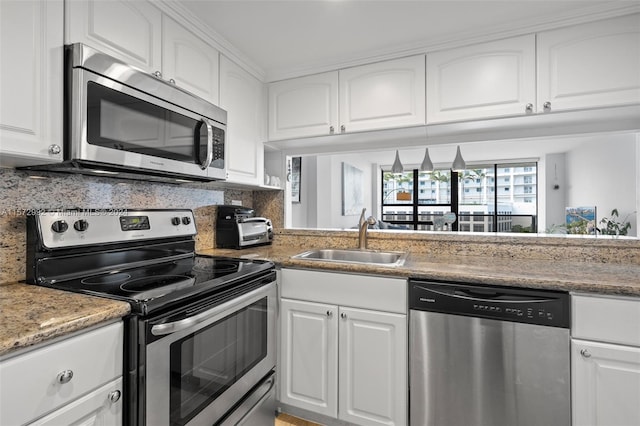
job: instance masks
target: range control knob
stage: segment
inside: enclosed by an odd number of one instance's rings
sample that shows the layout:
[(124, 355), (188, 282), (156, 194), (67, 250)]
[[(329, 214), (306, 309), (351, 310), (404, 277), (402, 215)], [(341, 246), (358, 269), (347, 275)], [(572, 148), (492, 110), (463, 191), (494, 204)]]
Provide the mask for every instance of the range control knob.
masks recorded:
[(73, 226), (76, 231), (81, 231), (79, 232), (85, 231), (88, 229), (89, 225), (88, 221), (83, 219), (81, 219), (76, 221), (75, 221)]
[(68, 225), (66, 221), (62, 220), (57, 220), (51, 225), (51, 229), (56, 233), (63, 233), (68, 230)]
[(182, 222), (184, 225), (188, 225), (192, 222), (191, 221), (190, 217), (186, 216), (185, 216), (183, 217), (182, 218)]
[(172, 217), (171, 219), (171, 223), (176, 226), (180, 224), (181, 222), (181, 221), (179, 217)]

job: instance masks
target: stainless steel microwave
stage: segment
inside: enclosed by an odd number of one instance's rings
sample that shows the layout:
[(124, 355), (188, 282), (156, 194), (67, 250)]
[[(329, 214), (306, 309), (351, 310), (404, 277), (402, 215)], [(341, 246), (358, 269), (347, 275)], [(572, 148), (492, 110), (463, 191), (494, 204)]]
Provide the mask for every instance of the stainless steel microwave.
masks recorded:
[(44, 166), (38, 169), (76, 172), (148, 180), (179, 181), (201, 181), (226, 179), (225, 154), (226, 112), (209, 102), (158, 77), (135, 68), (79, 42), (65, 48), (66, 79), (65, 84), (65, 150), (63, 163)]

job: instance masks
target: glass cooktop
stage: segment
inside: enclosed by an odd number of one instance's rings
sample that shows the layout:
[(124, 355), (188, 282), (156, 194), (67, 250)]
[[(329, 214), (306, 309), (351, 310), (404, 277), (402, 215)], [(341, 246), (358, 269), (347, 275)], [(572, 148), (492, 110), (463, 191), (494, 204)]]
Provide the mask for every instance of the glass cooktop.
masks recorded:
[(129, 301), (134, 312), (147, 313), (152, 305), (164, 305), (198, 295), (210, 294), (227, 289), (248, 278), (254, 277), (261, 272), (273, 268), (273, 263), (266, 261), (198, 255), (197, 256), (140, 267), (114, 270), (73, 280), (55, 282), (51, 286), (55, 288)]

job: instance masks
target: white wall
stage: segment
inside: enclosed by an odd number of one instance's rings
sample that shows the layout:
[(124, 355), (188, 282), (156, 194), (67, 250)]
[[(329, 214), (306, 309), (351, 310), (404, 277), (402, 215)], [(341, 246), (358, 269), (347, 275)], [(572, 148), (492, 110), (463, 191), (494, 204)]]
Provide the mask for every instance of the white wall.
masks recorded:
[[(554, 225), (561, 225), (565, 224), (565, 208), (567, 205), (566, 156), (563, 152), (558, 154), (547, 154), (539, 163), (539, 173), (538, 178), (539, 190), (539, 194), (544, 196), (539, 196), (538, 215), (539, 219), (538, 228), (540, 232), (544, 231)], [(553, 186), (557, 185), (557, 189)]]
[(585, 142), (579, 147), (566, 153), (567, 199), (567, 206), (597, 206), (597, 221), (604, 217), (609, 217), (612, 209), (617, 208), (620, 214), (619, 221), (630, 213), (629, 220), (633, 224), (628, 235), (637, 237), (637, 224), (635, 212), (637, 208), (638, 198), (637, 177), (638, 159), (636, 135), (632, 134), (624, 135), (605, 135), (601, 137), (607, 140)]
[(302, 167), (301, 202), (291, 204), (292, 228), (328, 228), (349, 229), (357, 226), (360, 213), (346, 216), (342, 215), (342, 164), (345, 162), (363, 171), (363, 188), (364, 202), (363, 207), (367, 208), (367, 216), (373, 214), (372, 205), (372, 193), (375, 189), (374, 174), (375, 169), (370, 161), (364, 158), (362, 154), (338, 154), (302, 158)]
[(316, 182), (317, 178), (317, 157), (312, 156), (310, 157), (302, 157), (301, 166), (301, 182), (300, 203), (292, 203), (291, 210), (292, 227), (297, 228), (318, 228), (317, 219), (318, 210), (317, 205), (318, 200)]

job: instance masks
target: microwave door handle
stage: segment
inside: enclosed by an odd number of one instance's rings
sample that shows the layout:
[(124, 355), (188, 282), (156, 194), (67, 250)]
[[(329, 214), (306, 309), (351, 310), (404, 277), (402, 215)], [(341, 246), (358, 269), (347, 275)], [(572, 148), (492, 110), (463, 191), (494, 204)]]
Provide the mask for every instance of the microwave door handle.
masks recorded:
[(206, 158), (204, 162), (200, 164), (200, 169), (205, 170), (209, 167), (213, 160), (213, 126), (211, 122), (205, 118), (200, 119), (205, 125), (207, 129), (207, 154)]
[(223, 303), (211, 309), (196, 315), (178, 321), (155, 325), (151, 329), (151, 333), (155, 336), (169, 335), (170, 334), (187, 329), (205, 321), (223, 312), (232, 307), (243, 303), (263, 293), (268, 293), (270, 286), (261, 287), (243, 295)]

